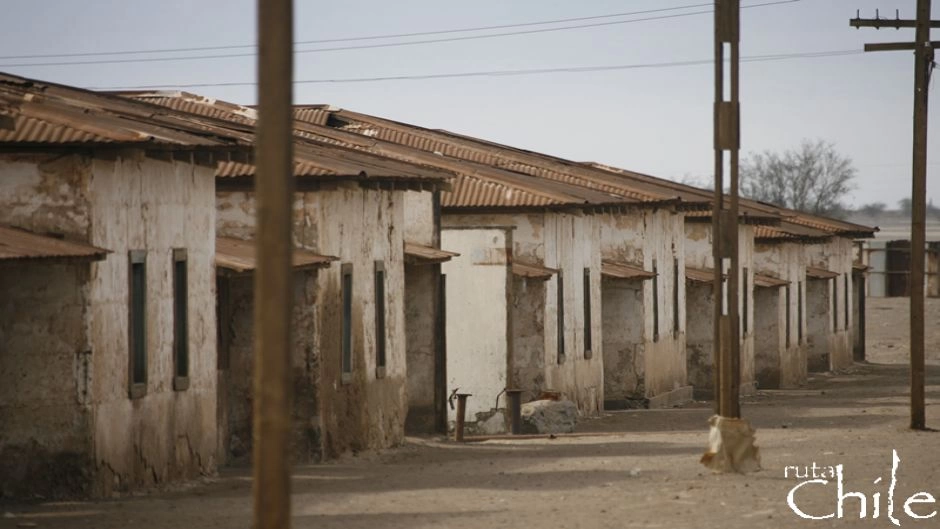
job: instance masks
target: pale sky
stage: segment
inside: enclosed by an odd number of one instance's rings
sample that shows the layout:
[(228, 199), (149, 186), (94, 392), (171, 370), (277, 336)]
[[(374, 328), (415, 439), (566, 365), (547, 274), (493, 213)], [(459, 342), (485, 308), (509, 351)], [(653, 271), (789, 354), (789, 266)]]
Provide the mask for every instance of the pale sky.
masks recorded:
[[(705, 177), (711, 174), (713, 70), (710, 64), (593, 72), (349, 83), (298, 83), (295, 88), (296, 103), (323, 103), (434, 128), (440, 128), (580, 161), (597, 161), (666, 178)], [(0, 46), (0, 71), (84, 87), (172, 86), (201, 83), (252, 83), (256, 70), (253, 56), (165, 62), (36, 66), (23, 64), (168, 56), (156, 55), (37, 58), (8, 58), (31, 55), (243, 45), (255, 42), (254, 0), (163, 0), (155, 3), (136, 0), (6, 0)], [(910, 193), (913, 80), (913, 52), (885, 52), (741, 64), (742, 153), (796, 147), (804, 137), (831, 140), (840, 152), (852, 158), (859, 173), (850, 203), (884, 202), (891, 206)], [(712, 58), (712, 16), (698, 15), (553, 32), (420, 45), (296, 54), (295, 80), (317, 80), (521, 69), (622, 65), (702, 60)], [(707, 4), (709, 0), (595, 0), (583, 2), (542, 0), (476, 0), (472, 2), (349, 0), (334, 2), (295, 1), (295, 41), (308, 41), (522, 23)], [(912, 41), (913, 30), (852, 29), (847, 22), (859, 8), (866, 18), (878, 7), (884, 15), (913, 18), (915, 0), (803, 0), (742, 10), (742, 56), (860, 50), (865, 42)], [(936, 87), (932, 101), (928, 196), (940, 204), (940, 125)], [(196, 86), (185, 90), (242, 104), (254, 104), (253, 86)], [(500, 30), (504, 32), (702, 11), (709, 8), (694, 7), (675, 11)], [(413, 38), (298, 45), (297, 49), (399, 42)], [(251, 53), (251, 48), (176, 53), (172, 56)], [(479, 32), (419, 37), (423, 39), (484, 34)], [(772, 0), (742, 0), (743, 7)], [(934, 2), (935, 18), (940, 18), (940, 2)]]

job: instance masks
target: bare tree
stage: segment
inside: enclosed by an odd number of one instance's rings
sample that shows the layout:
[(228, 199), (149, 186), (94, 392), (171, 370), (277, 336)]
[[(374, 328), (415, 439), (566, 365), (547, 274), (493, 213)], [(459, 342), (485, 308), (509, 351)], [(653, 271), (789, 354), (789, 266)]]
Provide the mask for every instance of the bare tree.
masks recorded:
[(843, 201), (853, 186), (852, 182), (857, 173), (850, 159), (839, 154), (831, 143), (821, 140), (804, 140), (798, 149), (778, 153), (767, 151), (749, 156), (742, 164), (740, 172), (742, 194), (750, 198), (809, 213), (832, 216), (841, 216), (847, 211)]

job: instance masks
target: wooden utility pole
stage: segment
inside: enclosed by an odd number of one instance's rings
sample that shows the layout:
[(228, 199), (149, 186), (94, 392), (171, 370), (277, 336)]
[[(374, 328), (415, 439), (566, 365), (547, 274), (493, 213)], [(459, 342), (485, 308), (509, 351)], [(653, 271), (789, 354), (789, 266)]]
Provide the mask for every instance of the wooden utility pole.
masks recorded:
[[(740, 418), (739, 393), (740, 389), (739, 286), (739, 259), (738, 236), (739, 202), (738, 175), (740, 140), (739, 79), (739, 56), (740, 0), (715, 0), (715, 96), (714, 119), (715, 179), (713, 216), (713, 252), (714, 272), (713, 285), (714, 307), (714, 341), (716, 384), (716, 411), (721, 417)], [(730, 203), (726, 209), (724, 193), (724, 159), (726, 150), (729, 154)], [(725, 100), (725, 55), (726, 47), (730, 58), (729, 100)], [(729, 263), (727, 275), (727, 293), (723, 283), (725, 263)]]
[(934, 48), (940, 47), (940, 43), (930, 41), (930, 27), (940, 27), (940, 21), (931, 21), (931, 0), (917, 0), (917, 16), (915, 20), (889, 19), (862, 19), (858, 16), (849, 22), (852, 27), (897, 28), (916, 27), (915, 43), (890, 43), (866, 44), (865, 51), (915, 50), (915, 77), (913, 131), (913, 158), (910, 289), (910, 339), (911, 385), (911, 428), (921, 430), (926, 428), (925, 409), (925, 283), (925, 238), (927, 150), (929, 82), (934, 63)]
[(255, 183), (257, 211), (256, 247), (257, 265), (254, 282), (255, 304), (254, 310), (253, 465), (254, 529), (285, 529), (290, 527), (290, 496), (289, 431), (291, 403), (291, 389), (289, 353), (291, 309), (290, 305), (291, 219), (291, 202), (293, 183), (292, 52), (292, 0), (258, 0), (258, 115)]

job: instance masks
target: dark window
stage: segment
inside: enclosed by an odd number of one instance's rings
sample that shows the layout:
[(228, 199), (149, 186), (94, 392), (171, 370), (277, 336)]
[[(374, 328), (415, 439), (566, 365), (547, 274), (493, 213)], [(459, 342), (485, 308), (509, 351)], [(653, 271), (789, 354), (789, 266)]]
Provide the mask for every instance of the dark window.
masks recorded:
[(742, 324), (742, 334), (744, 335), (748, 334), (749, 326), (749, 269), (745, 266), (742, 270), (743, 289), (742, 294), (743, 305)]
[(590, 268), (584, 268), (583, 278), (584, 302), (584, 325), (583, 329), (584, 335), (584, 358), (588, 359), (592, 357), (592, 331), (591, 294), (591, 277)]
[(803, 282), (798, 282), (798, 298), (797, 302), (798, 318), (797, 324), (798, 334), (798, 344), (803, 344), (803, 329), (804, 297)]
[(838, 284), (835, 277), (830, 279), (831, 289), (831, 301), (832, 323), (832, 332), (835, 332), (838, 328), (838, 301), (837, 292)]
[(225, 370), (229, 369), (230, 361), (229, 351), (231, 335), (231, 328), (229, 280), (217, 274), (216, 281), (217, 346), (217, 369), (221, 370)]
[(352, 308), (353, 286), (353, 269), (351, 263), (342, 264), (341, 279), (342, 312), (341, 333), (341, 360), (342, 376), (344, 381), (349, 380), (352, 372)]
[(679, 259), (674, 257), (673, 284), (673, 331), (676, 336), (678, 336), (680, 329), (680, 294)]
[(659, 338), (659, 307), (658, 276), (657, 260), (653, 260), (652, 264), (653, 270), (652, 286), (653, 294), (653, 322), (654, 342), (658, 342)]
[(565, 361), (565, 332), (564, 299), (564, 288), (563, 273), (560, 269), (557, 275), (557, 303), (556, 320), (557, 362), (560, 364)]
[(791, 285), (788, 284), (785, 288), (785, 303), (786, 307), (785, 338), (786, 347), (790, 348), (791, 344), (791, 313), (792, 315), (791, 306)]
[(849, 287), (850, 289), (849, 280), (849, 274), (844, 274), (844, 290), (843, 288), (844, 300), (843, 306), (844, 312), (844, 323), (843, 328), (848, 330), (849, 326)]
[(143, 397), (146, 393), (147, 375), (146, 324), (146, 251), (140, 250), (132, 250), (129, 254), (129, 370), (130, 387), (129, 392), (131, 398)]
[(375, 284), (375, 299), (376, 367), (376, 377), (381, 378), (385, 376), (386, 358), (386, 289), (385, 270), (384, 263), (380, 261), (376, 261), (374, 278)]
[(189, 363), (188, 316), (188, 286), (187, 253), (185, 249), (173, 249), (173, 287), (174, 309), (174, 375), (173, 386), (175, 390), (186, 390), (189, 385), (188, 371)]

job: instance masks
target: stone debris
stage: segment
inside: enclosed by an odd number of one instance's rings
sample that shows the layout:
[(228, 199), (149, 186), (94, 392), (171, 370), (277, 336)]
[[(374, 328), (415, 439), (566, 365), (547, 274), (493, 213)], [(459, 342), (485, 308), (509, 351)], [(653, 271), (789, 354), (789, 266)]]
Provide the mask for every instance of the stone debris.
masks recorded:
[(546, 434), (569, 433), (574, 432), (577, 421), (578, 412), (577, 407), (573, 402), (566, 400), (549, 400), (538, 400), (523, 404), (521, 408), (522, 428), (522, 434)]

